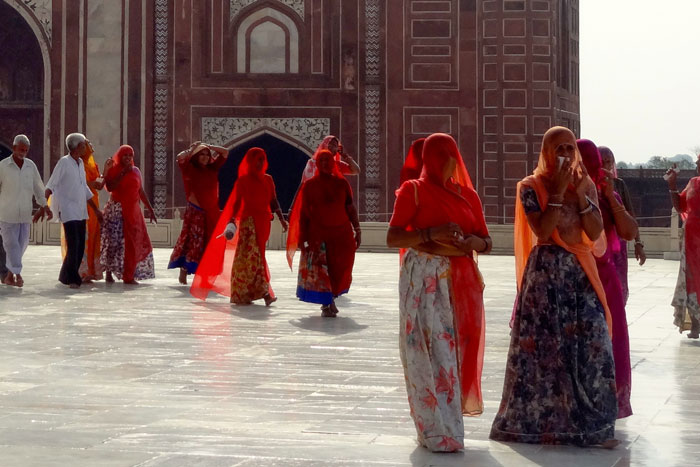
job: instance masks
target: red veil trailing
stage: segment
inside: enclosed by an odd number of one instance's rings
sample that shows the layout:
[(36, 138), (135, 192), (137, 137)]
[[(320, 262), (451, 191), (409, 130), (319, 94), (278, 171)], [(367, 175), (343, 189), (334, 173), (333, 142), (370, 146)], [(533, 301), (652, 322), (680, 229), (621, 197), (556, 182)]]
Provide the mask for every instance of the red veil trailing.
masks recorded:
[[(465, 234), (472, 234), (482, 237), (489, 236), (480, 200), (473, 186), (454, 139), (450, 135), (437, 133), (430, 136), (425, 140), (423, 151), (423, 165), (420, 179), (406, 181), (399, 190), (393, 216), (390, 225), (406, 228), (419, 229), (438, 226), (451, 222), (458, 223)], [(458, 357), (462, 395), (462, 411), (468, 415), (480, 415), (483, 411), (481, 385), (485, 332), (485, 320), (483, 302), (483, 281), (472, 256), (450, 257), (450, 264), (455, 326), (458, 343)], [(450, 158), (457, 163), (451, 178), (443, 183), (443, 171)]]
[[(270, 232), (272, 215), (270, 207), (271, 201), (276, 198), (274, 183), (271, 176), (266, 173), (268, 166), (266, 154), (263, 149), (255, 147), (248, 150), (239, 167), (237, 180), (218, 221), (197, 270), (189, 292), (195, 297), (204, 301), (210, 291), (226, 296), (231, 296), (231, 271), (238, 241), (239, 230), (231, 241), (220, 235), (233, 217), (239, 227), (243, 219), (250, 217), (254, 220), (257, 242), (265, 268), (266, 282), (270, 282), (270, 274), (265, 258), (265, 248)], [(268, 294), (274, 297), (271, 287)]]
[(400, 174), (400, 184), (402, 184), (406, 181), (412, 179), (416, 179), (420, 177), (422, 171), (423, 163), (422, 154), (425, 138), (419, 138), (412, 143), (407, 154), (402, 168)]
[[(116, 185), (109, 188), (109, 184), (106, 185), (111, 194), (111, 199), (121, 204), (123, 222), (124, 248), (124, 274), (133, 273), (137, 264), (146, 258), (152, 250), (151, 244), (140, 204), (140, 196), (142, 185), (142, 179), (140, 171), (137, 167), (133, 166), (130, 172), (125, 175)], [(104, 176), (107, 182), (116, 178), (124, 168), (122, 164), (122, 157), (129, 155), (134, 156), (134, 149), (128, 145), (122, 145), (112, 157), (114, 164)]]

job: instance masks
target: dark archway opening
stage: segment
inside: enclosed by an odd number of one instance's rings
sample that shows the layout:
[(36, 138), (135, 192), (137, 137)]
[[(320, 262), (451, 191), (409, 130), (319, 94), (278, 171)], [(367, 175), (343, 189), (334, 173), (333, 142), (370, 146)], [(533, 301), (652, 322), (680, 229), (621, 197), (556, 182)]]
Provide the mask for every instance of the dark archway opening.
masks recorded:
[(219, 173), (219, 199), (221, 208), (225, 205), (237, 177), (238, 167), (246, 152), (253, 147), (261, 147), (267, 154), (269, 167), (267, 173), (273, 177), (279, 202), (283, 212), (287, 213), (290, 208), (300, 181), (303, 170), (309, 158), (307, 154), (286, 142), (279, 139), (272, 135), (265, 133), (241, 144), (230, 150), (228, 160)]
[[(43, 173), (44, 146), (43, 95), (44, 65), (41, 49), (34, 33), (23, 17), (13, 8), (4, 2), (0, 2), (0, 63), (0, 127), (3, 131), (2, 138), (8, 145), (18, 133), (27, 135), (31, 142), (30, 157), (38, 167), (40, 173)], [(0, 159), (5, 156), (7, 148), (0, 146)]]
[(0, 143), (0, 161), (8, 157), (12, 154), (12, 152), (11, 148), (6, 147), (5, 145)]

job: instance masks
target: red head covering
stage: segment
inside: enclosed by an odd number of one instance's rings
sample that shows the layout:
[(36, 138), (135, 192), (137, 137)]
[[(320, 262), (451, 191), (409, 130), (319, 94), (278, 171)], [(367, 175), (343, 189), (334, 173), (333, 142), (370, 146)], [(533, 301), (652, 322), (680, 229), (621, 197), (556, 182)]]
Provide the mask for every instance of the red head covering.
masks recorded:
[(605, 178), (605, 173), (603, 170), (602, 158), (597, 146), (591, 140), (585, 139), (578, 139), (576, 143), (584, 165), (589, 175), (597, 187), (600, 187)]
[[(421, 175), (421, 179), (427, 179), (439, 185), (448, 186), (448, 181), (463, 188), (474, 189), (471, 179), (462, 159), (455, 141), (450, 135), (442, 133), (436, 133), (431, 135), (425, 140), (422, 153), (423, 165)], [(445, 182), (443, 170), (451, 157), (455, 162), (455, 170)]]
[[(269, 236), (271, 216), (270, 203), (276, 196), (274, 182), (266, 172), (268, 165), (265, 150), (254, 146), (247, 151), (238, 169), (238, 178), (210, 238), (195, 275), (190, 291), (194, 297), (205, 300), (210, 290), (225, 296), (230, 296), (231, 278), (231, 271), (242, 220), (252, 216), (254, 222), (258, 246), (265, 265), (266, 280), (269, 282), (270, 277), (264, 255), (266, 242)], [(224, 236), (220, 236), (232, 218), (236, 219), (239, 230), (230, 242)], [(275, 295), (270, 287), (269, 292), (271, 296)]]
[(259, 179), (263, 178), (267, 171), (268, 167), (268, 163), (265, 151), (258, 147), (253, 147), (248, 150), (240, 164), (238, 170), (238, 176), (239, 178), (246, 175), (253, 175)]
[[(119, 147), (119, 148), (111, 158), (114, 162), (113, 166), (111, 167), (105, 175), (105, 179), (108, 180), (115, 178), (124, 168), (122, 164), (122, 158), (126, 156), (130, 155), (134, 158), (134, 150), (131, 146), (127, 145), (123, 145)], [(108, 191), (112, 191), (116, 191), (119, 186), (114, 187), (110, 190), (107, 184), (106, 188)]]
[(405, 159), (400, 175), (400, 184), (402, 184), (406, 181), (412, 179), (416, 179), (420, 177), (422, 171), (423, 163), (422, 154), (425, 138), (421, 138), (414, 141), (411, 145)]

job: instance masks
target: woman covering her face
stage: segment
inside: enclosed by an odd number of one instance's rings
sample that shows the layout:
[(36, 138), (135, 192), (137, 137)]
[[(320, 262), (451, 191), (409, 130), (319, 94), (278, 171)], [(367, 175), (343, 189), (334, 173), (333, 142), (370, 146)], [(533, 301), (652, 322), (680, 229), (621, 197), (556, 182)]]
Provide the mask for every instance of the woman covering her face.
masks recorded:
[(105, 181), (107, 189), (110, 193), (110, 198), (104, 209), (104, 219), (102, 230), (100, 260), (106, 272), (106, 282), (113, 282), (113, 274), (128, 284), (137, 284), (137, 280), (150, 279), (155, 277), (152, 249), (140, 203), (144, 202), (152, 222), (157, 222), (151, 205), (142, 187), (141, 171), (134, 164), (134, 151), (131, 146), (123, 145), (105, 165)]
[[(464, 445), (463, 414), (477, 416), (483, 412), (481, 385), (485, 326), (483, 302), (483, 283), (474, 258), (477, 253), (487, 253), (492, 247), (478, 195), (472, 185), (454, 139), (447, 134), (433, 134), (424, 141), (422, 152), (422, 167), (419, 178), (406, 180), (398, 191), (387, 237), (387, 245), (404, 249), (401, 265), (399, 286), (400, 334), (400, 352), (403, 365), (409, 404), (420, 444), (430, 450), (448, 452), (462, 449)], [(407, 163), (412, 165), (412, 159), (407, 157)]]
[(515, 251), (518, 294), (516, 300), (501, 404), (492, 426), (490, 439), (531, 443), (615, 446), (614, 429), (618, 411), (616, 393), (614, 361), (610, 336), (611, 322), (604, 290), (599, 277), (593, 253), (602, 254), (605, 250), (603, 223), (598, 205), (597, 190), (582, 164), (573, 133), (565, 127), (553, 127), (544, 134), (538, 165), (533, 174), (518, 183), (515, 225)]

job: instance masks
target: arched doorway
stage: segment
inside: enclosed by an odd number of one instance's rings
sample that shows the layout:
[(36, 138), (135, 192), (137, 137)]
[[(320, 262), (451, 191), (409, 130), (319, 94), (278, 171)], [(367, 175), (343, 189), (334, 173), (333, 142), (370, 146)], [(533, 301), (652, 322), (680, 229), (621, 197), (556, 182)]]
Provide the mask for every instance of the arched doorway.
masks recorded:
[(4, 144), (0, 143), (0, 160), (4, 159), (12, 154), (12, 152), (11, 148), (5, 146)]
[(266, 151), (269, 165), (268, 173), (273, 177), (279, 202), (284, 213), (288, 212), (298, 187), (304, 167), (309, 159), (308, 155), (299, 149), (269, 134), (265, 133), (242, 143), (230, 150), (228, 160), (219, 173), (220, 201), (221, 208), (225, 204), (236, 180), (238, 167), (246, 152), (253, 147), (260, 147)]
[[(44, 79), (44, 61), (39, 43), (33, 30), (22, 16), (13, 8), (4, 2), (0, 2), (0, 81), (0, 136), (8, 145), (16, 134), (26, 134), (31, 142), (29, 157), (35, 162), (40, 173), (43, 173), (44, 159), (44, 103), (43, 99)], [(4, 148), (0, 148), (0, 158), (4, 153)]]

